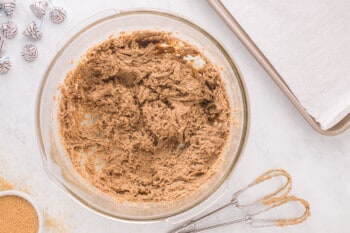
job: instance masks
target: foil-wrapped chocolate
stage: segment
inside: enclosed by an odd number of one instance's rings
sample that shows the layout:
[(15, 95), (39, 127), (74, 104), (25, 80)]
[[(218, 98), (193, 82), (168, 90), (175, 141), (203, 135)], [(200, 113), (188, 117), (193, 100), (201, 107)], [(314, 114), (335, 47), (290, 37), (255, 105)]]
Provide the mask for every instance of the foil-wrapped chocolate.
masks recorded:
[(27, 46), (26, 44), (22, 50), (21, 54), (25, 61), (30, 62), (32, 62), (37, 58), (38, 54), (38, 50), (36, 46), (32, 44), (27, 44)]
[(0, 54), (5, 50), (6, 44), (5, 39), (2, 37), (0, 37)]
[(30, 8), (33, 13), (37, 18), (42, 19), (45, 15), (48, 8), (48, 2), (45, 0), (35, 0), (30, 6)]
[(1, 57), (0, 60), (0, 74), (6, 74), (11, 68), (11, 61), (10, 61), (8, 56), (4, 57)]
[(13, 21), (9, 21), (4, 23), (1, 25), (1, 31), (4, 37), (8, 39), (13, 39), (17, 34), (17, 26)]
[(33, 21), (25, 30), (23, 33), (24, 35), (33, 40), (40, 40), (42, 36), (42, 34), (40, 30), (39, 29), (39, 28), (35, 22)]
[(52, 21), (53, 22), (58, 24), (64, 22), (66, 18), (66, 10), (65, 12), (64, 8), (58, 6), (54, 6), (50, 11), (49, 16), (50, 14), (50, 18)]
[(16, 1), (14, 0), (6, 0), (1, 2), (1, 6), (6, 15), (10, 17), (12, 16), (16, 7)]

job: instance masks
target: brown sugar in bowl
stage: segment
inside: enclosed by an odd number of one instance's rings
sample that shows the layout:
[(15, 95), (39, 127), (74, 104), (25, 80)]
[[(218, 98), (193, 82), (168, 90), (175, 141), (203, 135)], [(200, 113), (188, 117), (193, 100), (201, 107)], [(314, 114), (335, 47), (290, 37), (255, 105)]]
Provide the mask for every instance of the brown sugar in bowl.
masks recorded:
[(27, 194), (19, 191), (13, 190), (6, 191), (0, 192), (0, 233), (43, 233), (42, 229), (43, 217), (40, 208), (36, 202)]

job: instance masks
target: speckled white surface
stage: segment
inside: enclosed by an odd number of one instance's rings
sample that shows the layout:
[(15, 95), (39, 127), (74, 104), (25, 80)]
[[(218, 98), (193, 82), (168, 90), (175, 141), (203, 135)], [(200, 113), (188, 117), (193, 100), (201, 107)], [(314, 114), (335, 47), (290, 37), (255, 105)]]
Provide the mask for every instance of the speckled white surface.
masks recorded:
[[(63, 25), (55, 25), (48, 21), (45, 26), (42, 41), (38, 41), (39, 55), (37, 61), (32, 64), (25, 63), (20, 56), (20, 50), (26, 41), (20, 33), (13, 41), (9, 41), (6, 53), (13, 58), (13, 68), (9, 74), (0, 77), (0, 175), (16, 185), (19, 189), (23, 188), (32, 193), (46, 211), (66, 226), (66, 231), (54, 230), (49, 232), (86, 233), (132, 232), (166, 232), (174, 227), (168, 222), (141, 224), (133, 224), (110, 220), (95, 214), (82, 207), (65, 194), (48, 179), (43, 169), (35, 131), (35, 115), (36, 93), (43, 74), (55, 52), (57, 43), (71, 27), (99, 10), (111, 8), (122, 9), (133, 7), (151, 7), (171, 10), (184, 15), (203, 27), (222, 42), (237, 62), (244, 76), (250, 96), (251, 110), (251, 126), (249, 140), (242, 159), (229, 182), (232, 191), (253, 179), (262, 172), (271, 168), (284, 168), (294, 176), (294, 185), (293, 192), (309, 200), (312, 207), (312, 217), (302, 225), (282, 229), (278, 228), (251, 229), (246, 224), (228, 227), (214, 232), (250, 232), (273, 233), (282, 232), (293, 233), (310, 232), (327, 233), (331, 232), (346, 233), (350, 231), (348, 220), (350, 213), (350, 186), (348, 180), (350, 176), (350, 131), (334, 138), (318, 135), (304, 120), (258, 64), (227, 28), (204, 0), (152, 1), (127, 1), (105, 0), (85, 2), (81, 1), (56, 0), (55, 3), (64, 6), (68, 12), (68, 19)], [(28, 8), (30, 0), (18, 1), (18, 6), (14, 18), (21, 30), (33, 17)], [(4, 15), (0, 17), (1, 22), (6, 20)], [(229, 199), (228, 195), (222, 199)]]

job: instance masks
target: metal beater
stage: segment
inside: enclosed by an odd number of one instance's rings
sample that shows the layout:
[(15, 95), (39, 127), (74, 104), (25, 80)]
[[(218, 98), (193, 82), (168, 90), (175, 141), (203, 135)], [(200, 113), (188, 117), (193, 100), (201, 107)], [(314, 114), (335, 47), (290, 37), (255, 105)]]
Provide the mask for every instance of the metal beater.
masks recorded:
[[(253, 227), (283, 226), (298, 224), (306, 220), (310, 214), (310, 207), (308, 202), (300, 198), (293, 196), (288, 196), (292, 187), (292, 180), (290, 175), (284, 170), (279, 169), (277, 170), (271, 170), (264, 173), (247, 186), (234, 193), (230, 202), (196, 219), (192, 220), (169, 233), (194, 233), (201, 232), (224, 226), (245, 222), (246, 223)], [(244, 203), (240, 200), (240, 196), (250, 188), (276, 177), (285, 177), (285, 182), (274, 191), (250, 203)], [(259, 215), (272, 209), (290, 202), (299, 202), (304, 208), (303, 214), (297, 217), (284, 219), (280, 218), (273, 219), (259, 218)], [(244, 217), (213, 225), (205, 227), (199, 228), (196, 227), (197, 224), (222, 211), (227, 208), (232, 206), (239, 209), (247, 211)]]

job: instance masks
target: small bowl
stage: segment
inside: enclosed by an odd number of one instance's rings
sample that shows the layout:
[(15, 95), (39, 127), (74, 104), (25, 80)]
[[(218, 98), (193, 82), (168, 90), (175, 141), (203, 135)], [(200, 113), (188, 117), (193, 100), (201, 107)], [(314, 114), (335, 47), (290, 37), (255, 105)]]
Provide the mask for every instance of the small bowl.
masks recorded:
[(6, 191), (0, 191), (0, 197), (9, 196), (16, 196), (21, 198), (27, 201), (32, 205), (35, 210), (38, 217), (38, 233), (43, 233), (43, 214), (42, 210), (37, 202), (29, 195), (23, 192), (15, 190), (10, 190)]
[[(140, 10), (118, 11), (112, 9), (89, 18), (70, 32), (58, 46), (58, 51), (44, 75), (38, 95), (37, 102), (37, 133), (45, 169), (54, 182), (58, 184), (63, 190), (84, 206), (95, 212), (114, 219), (121, 219), (129, 221), (147, 221), (164, 220), (179, 214), (186, 214), (185, 212), (202, 203), (218, 190), (227, 179), (241, 156), (247, 138), (249, 121), (249, 112), (247, 95), (241, 73), (234, 61), (216, 39), (204, 30), (188, 20), (178, 15), (157, 10)], [(218, 172), (197, 192), (188, 196), (184, 199), (173, 203), (144, 203), (120, 202), (99, 190), (84, 180), (74, 169), (62, 144), (58, 128), (57, 114), (59, 93), (58, 86), (63, 83), (67, 72), (73, 69), (80, 58), (91, 47), (105, 40), (112, 34), (117, 35), (121, 32), (130, 32), (137, 30), (156, 30), (172, 32), (174, 36), (196, 46), (207, 58), (220, 67), (222, 77), (225, 82), (231, 108), (230, 135), (218, 165)]]

